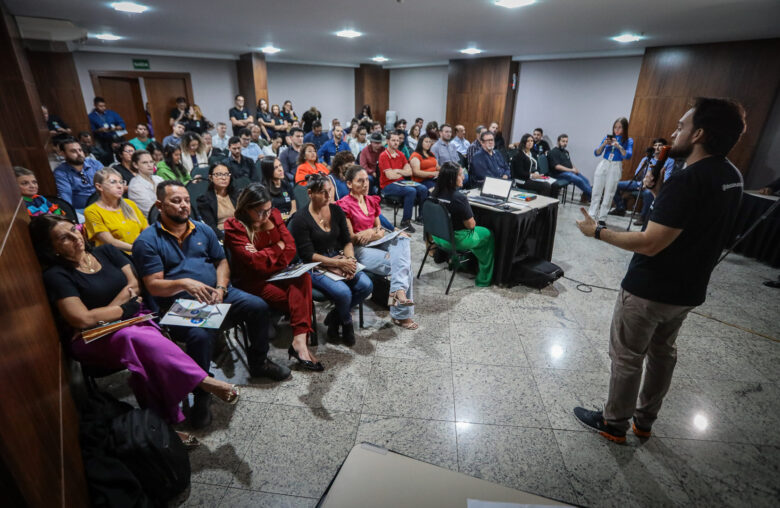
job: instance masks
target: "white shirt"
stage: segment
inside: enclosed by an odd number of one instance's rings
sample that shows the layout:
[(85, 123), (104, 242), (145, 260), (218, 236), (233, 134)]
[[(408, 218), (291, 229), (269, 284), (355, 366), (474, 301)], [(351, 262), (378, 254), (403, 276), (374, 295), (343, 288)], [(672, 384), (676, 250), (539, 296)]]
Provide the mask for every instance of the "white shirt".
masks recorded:
[(262, 150), (264, 156), (277, 157), (277, 155), (273, 150), (271, 145), (268, 145), (262, 148)]
[(141, 176), (137, 176), (132, 179), (128, 186), (128, 198), (133, 201), (144, 214), (144, 216), (148, 216), (149, 211), (155, 203), (157, 199), (156, 194), (156, 186), (164, 180), (156, 175), (151, 175), (152, 181), (151, 183)]
[(217, 135), (212, 136), (212, 146), (221, 150), (228, 150), (228, 145), (229, 137), (226, 132), (225, 138), (221, 138)]
[(352, 153), (357, 160), (362, 149), (368, 145), (368, 139), (362, 143), (358, 142), (356, 138), (350, 138), (349, 142), (349, 146)]

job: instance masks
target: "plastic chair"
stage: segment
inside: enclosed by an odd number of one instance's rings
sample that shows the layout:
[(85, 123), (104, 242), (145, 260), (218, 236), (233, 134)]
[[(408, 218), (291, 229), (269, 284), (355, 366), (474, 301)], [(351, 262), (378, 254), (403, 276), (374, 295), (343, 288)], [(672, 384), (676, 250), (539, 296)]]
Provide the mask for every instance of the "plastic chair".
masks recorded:
[(99, 199), (100, 195), (96, 190), (92, 195), (90, 195), (86, 202), (85, 208), (93, 204)]
[(382, 201), (393, 208), (393, 226), (396, 227), (397, 225), (397, 217), (399, 210), (403, 208), (403, 199), (399, 196), (386, 196), (382, 195)]
[(239, 193), (245, 188), (253, 182), (250, 178), (246, 177), (240, 177), (242, 178), (237, 178), (233, 180), (233, 186), (236, 192)]
[(308, 207), (310, 200), (306, 186), (296, 184), (293, 190), (293, 196), (296, 202), (296, 206), (297, 210), (301, 210)]
[[(454, 232), (449, 211), (441, 202), (437, 202), (432, 199), (427, 199), (423, 206), (424, 232), (424, 237), (426, 240), (426, 250), (420, 267), (418, 271), (417, 278), (419, 279), (426, 260), (432, 248), (436, 247), (444, 251), (447, 255), (449, 262), (454, 260), (452, 274), (446, 289), (445, 296), (449, 293), (452, 283), (461, 263), (474, 255), (471, 250), (461, 250), (455, 248), (455, 241)], [(443, 240), (447, 241), (451, 248), (446, 248), (434, 243), (432, 239), (433, 236)]]
[(191, 171), (190, 176), (193, 179), (200, 178), (204, 180), (208, 181), (209, 171), (209, 165), (200, 164)]
[(147, 221), (149, 225), (151, 225), (155, 223), (159, 220), (160, 215), (160, 211), (159, 210), (156, 206), (152, 206), (149, 211), (147, 215)]

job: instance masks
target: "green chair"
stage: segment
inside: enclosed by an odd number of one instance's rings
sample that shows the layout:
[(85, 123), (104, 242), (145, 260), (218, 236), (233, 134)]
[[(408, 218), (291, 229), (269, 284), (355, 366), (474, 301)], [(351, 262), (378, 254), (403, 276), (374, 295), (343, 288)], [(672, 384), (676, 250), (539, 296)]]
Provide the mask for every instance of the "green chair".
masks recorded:
[[(455, 248), (455, 241), (454, 232), (449, 211), (442, 203), (430, 197), (423, 205), (424, 237), (426, 241), (426, 250), (416, 278), (419, 279), (426, 260), (428, 256), (433, 248), (438, 248), (444, 251), (447, 255), (448, 261), (453, 266), (452, 275), (446, 288), (445, 295), (448, 294), (455, 276), (462, 263), (473, 256), (472, 250), (459, 250)], [(433, 236), (446, 241), (452, 248), (448, 249), (434, 243), (432, 238)]]
[(293, 196), (296, 202), (296, 206), (297, 210), (301, 210), (308, 207), (310, 200), (306, 186), (298, 185), (296, 184), (293, 190)]
[(200, 164), (191, 171), (190, 176), (193, 180), (200, 178), (201, 179), (208, 181), (209, 171), (209, 165), (204, 164)]
[(200, 221), (200, 216), (197, 207), (197, 199), (207, 191), (209, 184), (208, 180), (200, 180), (198, 181), (191, 181), (187, 183), (186, 187), (190, 195), (191, 215)]
[(245, 188), (253, 182), (250, 178), (246, 177), (240, 177), (242, 178), (237, 178), (233, 180), (233, 186), (235, 190), (239, 193)]

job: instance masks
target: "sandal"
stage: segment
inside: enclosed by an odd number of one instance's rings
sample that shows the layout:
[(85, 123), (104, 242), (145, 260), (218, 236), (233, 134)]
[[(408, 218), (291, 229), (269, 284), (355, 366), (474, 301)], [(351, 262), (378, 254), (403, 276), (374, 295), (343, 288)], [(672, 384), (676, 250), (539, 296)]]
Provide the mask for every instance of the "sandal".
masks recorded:
[(416, 330), (420, 327), (418, 323), (414, 321), (408, 322), (405, 323), (400, 320), (393, 318), (392, 317), (392, 322), (396, 325), (401, 327), (407, 330)]
[(411, 300), (405, 297), (402, 299), (398, 297), (398, 291), (389, 294), (388, 305), (389, 307), (400, 306), (413, 306), (414, 304), (413, 300)]
[(239, 389), (234, 383), (231, 387), (231, 391), (227, 398), (221, 400), (230, 405), (235, 405), (237, 402), (240, 395)]
[(178, 435), (185, 449), (185, 450), (189, 451), (200, 446), (200, 442), (197, 437), (192, 434), (185, 433), (181, 432), (177, 432)]

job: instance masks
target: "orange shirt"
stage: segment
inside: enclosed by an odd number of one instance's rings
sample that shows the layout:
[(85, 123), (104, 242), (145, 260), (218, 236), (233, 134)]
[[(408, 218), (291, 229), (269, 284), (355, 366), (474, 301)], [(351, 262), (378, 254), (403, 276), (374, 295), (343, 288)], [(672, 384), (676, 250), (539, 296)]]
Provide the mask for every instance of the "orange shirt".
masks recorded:
[[(418, 152), (412, 152), (410, 159), (410, 163), (412, 159), (416, 159), (420, 161), (420, 170), (428, 172), (435, 172), (437, 167), (437, 161), (435, 157), (431, 154), (427, 158), (423, 158)], [(413, 181), (417, 182), (421, 182), (426, 179), (413, 176)]]
[(305, 162), (298, 166), (295, 177), (295, 184), (306, 186), (306, 176), (310, 174), (315, 174), (321, 172), (326, 175), (330, 173), (328, 167), (323, 164), (318, 162), (313, 165), (309, 162)]

